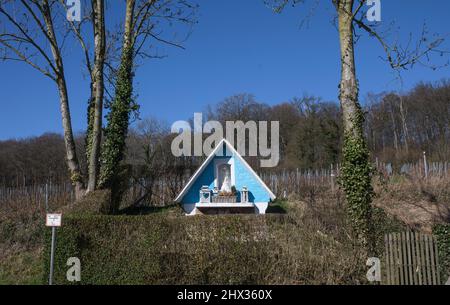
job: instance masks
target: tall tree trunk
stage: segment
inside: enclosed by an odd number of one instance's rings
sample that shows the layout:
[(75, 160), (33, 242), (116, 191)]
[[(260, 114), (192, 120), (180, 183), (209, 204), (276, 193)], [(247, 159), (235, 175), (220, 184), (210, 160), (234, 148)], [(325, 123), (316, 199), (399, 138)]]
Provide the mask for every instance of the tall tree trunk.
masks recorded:
[(51, 49), (57, 70), (56, 81), (58, 88), (60, 100), (60, 109), (62, 117), (62, 122), (64, 133), (64, 138), (66, 149), (67, 164), (71, 175), (71, 180), (75, 187), (75, 196), (77, 200), (84, 195), (85, 191), (76, 151), (76, 147), (73, 135), (67, 89), (62, 58), (60, 51), (58, 47), (57, 40), (54, 30), (53, 22), (49, 5), (47, 0), (43, 0), (43, 12), (44, 20), (48, 36), (49, 36), (50, 44)]
[(94, 66), (92, 72), (92, 87), (93, 99), (91, 103), (88, 115), (92, 121), (92, 133), (89, 134), (88, 141), (90, 141), (88, 149), (90, 149), (88, 164), (88, 184), (87, 191), (89, 192), (96, 189), (99, 170), (99, 160), (102, 130), (102, 114), (103, 106), (104, 84), (104, 77), (103, 73), (105, 58), (105, 29), (104, 6), (104, 0), (92, 0), (92, 9), (94, 16), (93, 27), (94, 25), (94, 35), (95, 53)]
[(132, 109), (133, 99), (132, 95), (133, 91), (133, 59), (134, 55), (133, 40), (134, 34), (133, 30), (134, 26), (134, 20), (135, 0), (127, 0), (126, 5), (126, 13), (121, 60), (117, 75), (115, 96), (108, 114), (108, 123), (105, 130), (105, 140), (103, 144), (101, 163), (101, 170), (99, 183), (101, 188), (111, 188), (111, 213), (115, 212), (121, 199), (125, 186), (128, 182), (126, 177), (122, 177), (124, 172), (121, 163), (125, 155), (126, 139), (128, 133), (129, 119)]
[(135, 5), (135, 0), (127, 0), (126, 5), (125, 29), (124, 34), (123, 43), (122, 56), (128, 56), (130, 55), (126, 52), (132, 47), (133, 39), (134, 15)]
[(400, 103), (399, 103), (401, 119), (402, 121), (402, 126), (404, 137), (404, 139), (405, 143), (404, 143), (407, 154), (409, 151), (408, 139), (409, 137), (407, 125), (406, 116), (407, 115), (403, 104), (403, 97), (400, 95), (399, 94)]
[(341, 179), (346, 195), (349, 216), (359, 240), (365, 247), (368, 253), (373, 251), (373, 245), (371, 203), (373, 192), (371, 184), (371, 174), (372, 170), (369, 160), (369, 154), (363, 131), (364, 115), (358, 100), (358, 86), (356, 74), (354, 55), (353, 18), (353, 0), (335, 1), (338, 14), (339, 28), (339, 34), (341, 53), (341, 68), (340, 101), (343, 114), (344, 136), (342, 174)]
[(393, 132), (394, 147), (396, 155), (396, 157), (398, 157), (399, 147), (399, 141), (398, 137), (397, 126), (394, 114), (394, 105), (392, 100), (390, 100), (389, 103), (390, 105), (389, 110), (392, 124)]
[(358, 101), (358, 85), (356, 75), (354, 56), (353, 22), (351, 17), (353, 5), (353, 0), (342, 0), (339, 4), (338, 12), (339, 16), (339, 34), (341, 53), (341, 72), (340, 95), (340, 101), (343, 113), (344, 131), (353, 134), (356, 138), (358, 135), (357, 117), (361, 110)]

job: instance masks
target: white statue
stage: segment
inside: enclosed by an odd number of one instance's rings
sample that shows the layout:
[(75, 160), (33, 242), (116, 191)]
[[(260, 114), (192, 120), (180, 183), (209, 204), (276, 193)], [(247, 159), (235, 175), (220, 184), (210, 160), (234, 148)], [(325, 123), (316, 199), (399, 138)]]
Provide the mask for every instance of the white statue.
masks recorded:
[(225, 176), (222, 186), (220, 190), (222, 192), (226, 193), (230, 193), (231, 191), (231, 182), (229, 176)]

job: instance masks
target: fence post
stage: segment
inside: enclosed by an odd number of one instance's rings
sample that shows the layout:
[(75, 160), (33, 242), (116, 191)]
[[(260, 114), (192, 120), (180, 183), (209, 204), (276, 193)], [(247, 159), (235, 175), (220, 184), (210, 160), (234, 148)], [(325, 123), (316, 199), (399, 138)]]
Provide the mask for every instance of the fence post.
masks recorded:
[(335, 190), (334, 176), (335, 178), (335, 176), (333, 168), (333, 163), (331, 166), (331, 171), (330, 175), (331, 181), (331, 190), (333, 194)]
[(47, 213), (49, 208), (48, 205), (48, 198), (49, 200), (48, 191), (48, 185), (46, 182), (45, 187), (45, 208)]
[(425, 175), (425, 179), (428, 179), (428, 165), (427, 160), (426, 153), (424, 150), (423, 155), (424, 169)]

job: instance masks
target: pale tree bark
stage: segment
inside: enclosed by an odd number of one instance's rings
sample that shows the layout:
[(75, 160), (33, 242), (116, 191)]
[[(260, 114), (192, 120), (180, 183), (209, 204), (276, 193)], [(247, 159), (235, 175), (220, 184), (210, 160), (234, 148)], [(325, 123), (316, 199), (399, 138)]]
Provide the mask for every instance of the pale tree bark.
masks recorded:
[(123, 56), (125, 56), (126, 50), (129, 50), (132, 45), (133, 32), (134, 22), (134, 13), (136, 1), (134, 0), (127, 0), (126, 5), (125, 25), (123, 43)]
[(339, 37), (341, 56), (341, 71), (340, 94), (340, 101), (343, 113), (344, 131), (353, 133), (357, 137), (355, 126), (355, 116), (361, 111), (358, 102), (358, 85), (356, 76), (354, 47), (353, 24), (352, 12), (353, 8), (353, 0), (343, 0), (338, 2), (337, 6), (338, 14), (338, 21)]
[[(86, 67), (90, 77), (90, 96), (87, 109), (87, 127), (85, 141), (86, 148), (87, 172), (87, 192), (93, 191), (97, 188), (100, 164), (99, 161), (102, 137), (102, 128), (103, 104), (105, 89), (105, 76), (104, 69), (107, 58), (106, 49), (105, 0), (90, 0), (91, 6), (91, 11), (86, 10), (83, 15), (83, 18), (79, 21), (68, 20), (69, 28), (79, 42), (84, 56)], [(89, 45), (86, 41), (87, 36), (83, 32), (83, 25), (87, 22), (92, 25), (92, 31), (94, 35), (94, 43), (93, 59), (91, 59), (91, 53), (89, 49)], [(64, 7), (68, 10), (67, 6), (63, 0), (59, 0)]]
[(72, 128), (67, 86), (64, 71), (64, 67), (62, 57), (55, 33), (50, 7), (48, 1), (44, 0), (42, 3), (42, 12), (52, 53), (57, 71), (56, 78), (60, 99), (60, 108), (64, 133), (64, 137), (66, 149), (67, 161), (71, 176), (71, 180), (75, 187), (76, 198), (79, 198), (83, 196), (85, 191), (80, 170)]
[(105, 27), (105, 13), (104, 0), (92, 0), (93, 21), (95, 53), (94, 62), (94, 66), (92, 70), (92, 88), (93, 98), (92, 105), (93, 109), (89, 115), (89, 120), (92, 120), (92, 133), (89, 138), (90, 142), (88, 146), (90, 150), (88, 164), (88, 180), (87, 191), (89, 192), (95, 190), (97, 186), (97, 181), (99, 173), (99, 161), (102, 133), (102, 118), (103, 108), (104, 86), (104, 75), (105, 53), (106, 42)]

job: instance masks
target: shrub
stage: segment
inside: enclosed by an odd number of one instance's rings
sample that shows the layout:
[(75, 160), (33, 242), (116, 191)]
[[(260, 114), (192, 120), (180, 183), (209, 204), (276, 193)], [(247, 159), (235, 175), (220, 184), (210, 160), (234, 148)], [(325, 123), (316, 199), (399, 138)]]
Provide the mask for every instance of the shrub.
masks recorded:
[(64, 214), (69, 213), (72, 215), (92, 215), (107, 214), (110, 212), (109, 210), (111, 198), (111, 190), (97, 190), (87, 194), (83, 197), (72, 204), (68, 205), (60, 209)]
[(436, 238), (437, 242), (438, 251), (438, 255), (440, 266), (441, 277), (445, 282), (450, 276), (450, 224), (439, 224), (434, 227), (433, 232)]
[[(361, 283), (364, 279), (365, 264), (360, 252), (349, 240), (338, 240), (330, 234), (322, 233), (315, 224), (307, 227), (301, 218), (295, 219), (286, 215), (228, 215), (201, 217), (178, 217), (165, 214), (155, 214), (143, 216), (110, 216), (105, 215), (65, 216), (63, 226), (57, 230), (57, 244), (55, 256), (54, 282), (58, 284), (69, 284), (66, 279), (66, 262), (69, 257), (78, 257), (81, 262), (81, 284), (300, 284), (336, 284)], [(46, 243), (45, 266), (49, 263), (49, 242)], [(50, 242), (50, 234), (47, 229), (46, 239)]]

